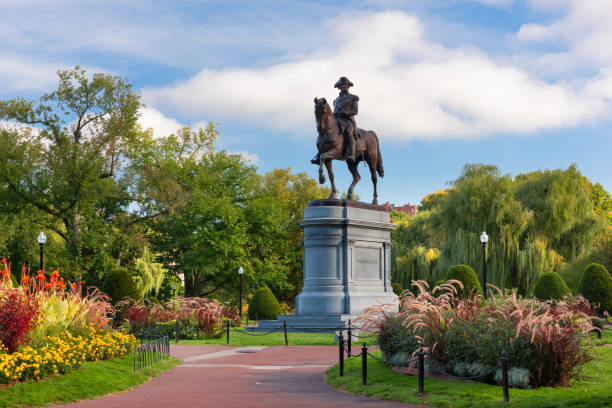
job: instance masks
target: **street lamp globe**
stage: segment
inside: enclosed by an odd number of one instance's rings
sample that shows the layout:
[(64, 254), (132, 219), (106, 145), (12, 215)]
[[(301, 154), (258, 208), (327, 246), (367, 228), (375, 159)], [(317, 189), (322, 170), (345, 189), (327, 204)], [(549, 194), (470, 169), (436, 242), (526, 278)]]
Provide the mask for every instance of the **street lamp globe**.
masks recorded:
[(480, 239), (481, 243), (486, 244), (488, 242), (488, 238), (489, 238), (485, 231), (483, 231), (482, 236), (481, 234)]
[(239, 274), (242, 275), (243, 275), (244, 271), (243, 267), (241, 266), (238, 271)]
[(38, 242), (40, 245), (44, 245), (46, 242), (47, 237), (46, 236), (43, 231), (41, 231), (37, 238)]

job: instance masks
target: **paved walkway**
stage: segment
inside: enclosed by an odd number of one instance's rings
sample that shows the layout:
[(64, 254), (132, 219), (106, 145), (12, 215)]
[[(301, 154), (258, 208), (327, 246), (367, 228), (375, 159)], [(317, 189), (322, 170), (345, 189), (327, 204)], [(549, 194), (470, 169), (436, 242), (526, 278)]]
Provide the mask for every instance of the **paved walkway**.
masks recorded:
[(183, 363), (133, 390), (91, 400), (70, 404), (66, 407), (98, 407), (111, 408), (118, 407), (151, 408), (208, 407), (212, 408), (251, 407), (294, 407), (298, 408), (357, 407), (387, 408), (396, 407), (418, 407), (416, 406), (383, 401), (344, 393), (324, 383), (325, 371), (337, 362), (337, 347), (330, 346), (246, 347), (242, 348), (219, 346), (171, 346), (171, 355), (183, 359)]

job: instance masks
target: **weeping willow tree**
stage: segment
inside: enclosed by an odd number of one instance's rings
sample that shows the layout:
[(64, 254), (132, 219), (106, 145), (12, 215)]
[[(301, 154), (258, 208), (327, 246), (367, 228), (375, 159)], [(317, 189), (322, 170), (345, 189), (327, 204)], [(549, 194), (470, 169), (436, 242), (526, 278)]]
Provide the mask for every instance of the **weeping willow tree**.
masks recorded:
[(410, 289), (412, 280), (424, 280), (431, 284), (433, 280), (433, 271), (437, 264), (441, 252), (435, 246), (435, 237), (430, 228), (430, 212), (424, 210), (413, 217), (394, 211), (391, 215), (391, 220), (398, 226), (392, 233), (392, 281), (401, 284), (403, 288)]
[(412, 279), (424, 279), (431, 284), (444, 277), (451, 266), (465, 263), (482, 275), (483, 251), (479, 237), (483, 230), (490, 236), (486, 250), (487, 282), (502, 288), (517, 288), (520, 294), (530, 295), (539, 275), (544, 272), (559, 271), (564, 263), (572, 260), (589, 250), (602, 236), (605, 223), (594, 211), (589, 199), (590, 182), (582, 176), (574, 166), (564, 170), (535, 172), (513, 178), (502, 174), (495, 166), (479, 164), (467, 164), (459, 178), (452, 183), (452, 188), (437, 195), (435, 201), (427, 200), (429, 210), (410, 220), (402, 220), (393, 234), (392, 278), (406, 287)]
[(144, 298), (152, 294), (156, 296), (164, 280), (164, 276), (167, 271), (161, 263), (156, 263), (153, 254), (145, 246), (142, 257), (135, 259), (135, 267), (137, 274), (134, 278), (135, 283), (140, 296)]

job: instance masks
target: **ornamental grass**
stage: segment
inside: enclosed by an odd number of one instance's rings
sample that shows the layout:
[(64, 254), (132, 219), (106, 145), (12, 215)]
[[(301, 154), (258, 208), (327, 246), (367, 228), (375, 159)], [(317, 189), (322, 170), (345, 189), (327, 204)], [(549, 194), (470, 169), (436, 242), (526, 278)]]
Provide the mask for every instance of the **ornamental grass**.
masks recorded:
[(215, 299), (211, 299), (195, 297), (186, 298), (178, 297), (163, 304), (153, 303), (146, 300), (138, 300), (128, 299), (118, 302), (116, 306), (120, 316), (127, 320), (134, 329), (144, 329), (158, 323), (162, 323), (177, 319), (181, 320), (184, 325), (192, 326), (209, 338), (219, 334), (224, 322), (228, 320), (238, 324), (240, 320), (237, 309), (226, 303), (222, 303)]
[[(518, 373), (524, 373), (522, 378), (517, 378), (516, 386), (568, 386), (583, 375), (584, 365), (593, 359), (593, 345), (587, 333), (595, 329), (593, 325), (595, 308), (581, 296), (566, 296), (560, 301), (542, 301), (535, 299), (522, 299), (515, 294), (505, 295), (493, 285), (488, 285), (492, 294), (486, 301), (479, 293), (471, 293), (468, 297), (458, 296), (459, 281), (449, 281), (430, 290), (425, 281), (415, 281), (416, 293), (405, 291), (400, 299), (399, 314), (396, 305), (379, 305), (368, 309), (362, 319), (365, 329), (379, 332), (382, 339), (394, 338), (394, 334), (385, 332), (391, 330), (403, 330), (403, 336), (411, 336), (416, 340), (403, 342), (412, 348), (400, 351), (414, 353), (420, 346), (427, 353), (430, 366), (457, 376), (470, 376), (489, 371), (498, 365), (502, 351), (507, 353), (511, 369)], [(495, 383), (499, 378), (493, 372), (480, 381)], [(393, 349), (385, 343), (380, 343), (381, 351)]]

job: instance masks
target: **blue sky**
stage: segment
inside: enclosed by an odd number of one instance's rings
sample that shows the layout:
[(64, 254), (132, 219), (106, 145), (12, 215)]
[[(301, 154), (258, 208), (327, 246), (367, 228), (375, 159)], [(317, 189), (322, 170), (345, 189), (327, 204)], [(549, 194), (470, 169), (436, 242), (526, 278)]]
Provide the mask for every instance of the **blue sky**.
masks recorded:
[[(82, 65), (90, 71), (104, 71), (127, 77), (141, 93), (145, 105), (140, 122), (162, 136), (182, 125), (198, 126), (209, 121), (218, 122), (221, 135), (218, 146), (247, 157), (263, 172), (284, 166), (316, 176), (317, 168), (308, 162), (315, 152), (314, 96), (332, 99), (338, 94), (332, 85), (344, 74), (356, 84), (350, 91), (360, 96), (360, 111), (356, 119), (359, 127), (375, 130), (379, 136), (387, 176), (379, 182), (379, 199), (397, 204), (416, 203), (426, 194), (448, 186), (466, 163), (494, 163), (505, 173), (516, 174), (541, 169), (565, 168), (575, 162), (584, 175), (612, 191), (612, 142), (609, 135), (612, 128), (612, 3), (608, 0), (483, 0), (257, 1), (84, 1), (0, 0), (0, 99), (18, 96), (34, 98), (56, 86), (56, 69)], [(345, 190), (350, 182), (344, 163), (335, 162), (338, 189)], [(368, 202), (372, 192), (369, 177), (363, 177), (356, 190), (361, 199)], [(359, 167), (362, 177), (368, 169)]]

